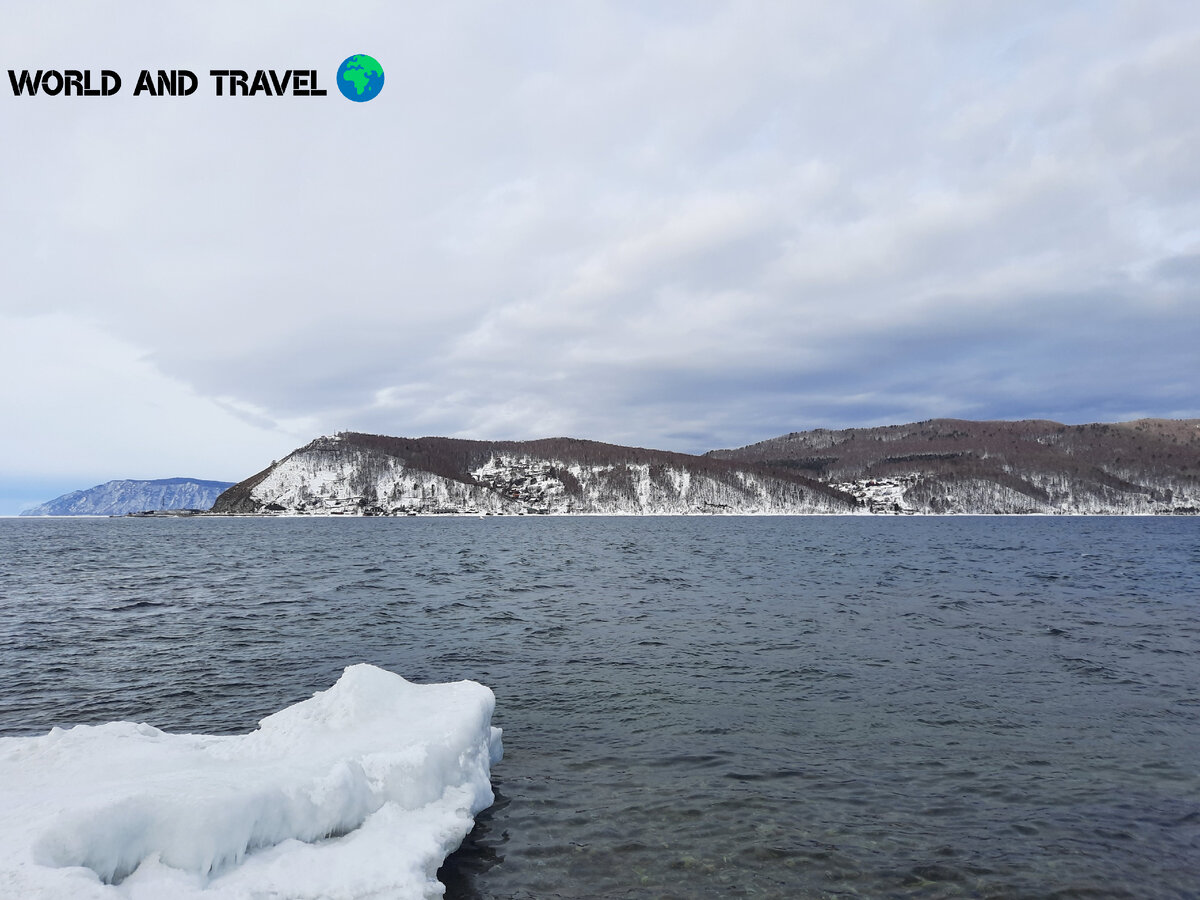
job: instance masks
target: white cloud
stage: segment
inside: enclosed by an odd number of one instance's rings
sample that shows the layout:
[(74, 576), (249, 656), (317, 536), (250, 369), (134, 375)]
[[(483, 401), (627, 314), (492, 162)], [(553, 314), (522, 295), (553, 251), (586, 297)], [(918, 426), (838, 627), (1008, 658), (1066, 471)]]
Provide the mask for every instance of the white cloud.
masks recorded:
[[(235, 481), (251, 474), (300, 443), (300, 435), (267, 422), (253, 424), (154, 368), (138, 348), (85, 321), (59, 314), (24, 318), (0, 316), (0, 380), (9, 387), (0, 397), (0, 471), (14, 482), (67, 483), (62, 492), (117, 478), (156, 478), (182, 476)], [(19, 511), (0, 508), (0, 515)]]

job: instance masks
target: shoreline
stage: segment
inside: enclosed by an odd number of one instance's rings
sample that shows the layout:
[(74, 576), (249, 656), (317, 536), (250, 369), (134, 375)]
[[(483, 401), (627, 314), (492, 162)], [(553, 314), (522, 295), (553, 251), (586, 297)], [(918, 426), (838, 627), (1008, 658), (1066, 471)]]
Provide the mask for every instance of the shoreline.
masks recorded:
[(372, 519), (540, 519), (555, 518), (678, 518), (685, 519), (782, 518), (815, 519), (845, 518), (858, 519), (1041, 518), (1051, 519), (1072, 518), (1143, 518), (1154, 519), (1194, 518), (1200, 516), (1198, 512), (1103, 512), (1093, 513), (1071, 512), (987, 513), (979, 512), (941, 513), (905, 512), (899, 513), (847, 512), (793, 513), (761, 512), (713, 513), (648, 512), (522, 513), (473, 513), (467, 512), (423, 513), (396, 515), (349, 515), (341, 513), (181, 513), (152, 511), (139, 513), (115, 514), (90, 514), (51, 516), (0, 515), (0, 520), (44, 521), (134, 519), (340, 519), (349, 520)]

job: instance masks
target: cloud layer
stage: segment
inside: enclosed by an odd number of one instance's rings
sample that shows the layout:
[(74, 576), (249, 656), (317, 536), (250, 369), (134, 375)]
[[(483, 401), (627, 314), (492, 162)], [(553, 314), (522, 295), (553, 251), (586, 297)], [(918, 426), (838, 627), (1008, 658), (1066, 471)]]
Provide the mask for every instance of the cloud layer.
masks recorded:
[[(1200, 136), (1194, 88), (1200, 74), (1200, 14), (1176, 3), (946, 3), (440, 4), (421, 10), (367, 2), (348, 12), (306, 2), (165, 9), (159, 5), (31, 4), (12, 16), (0, 38), (3, 68), (117, 68), (127, 83), (117, 98), (16, 98), (0, 87), (0, 179), (6, 206), (0, 320), (9, 339), (4, 362), (25, 436), (2, 446), (0, 479), (132, 474), (136, 446), (177, 474), (239, 478), (316, 433), (345, 429), (517, 439), (562, 434), (692, 451), (741, 444), (803, 427), (864, 425), (943, 416), (1085, 420), (1197, 415), (1200, 258)], [(333, 93), (328, 98), (215, 98), (205, 73), (227, 67), (318, 67)], [(371, 53), (387, 71), (385, 91), (369, 104), (345, 103), (328, 82), (343, 56)], [(203, 75), (192, 98), (130, 97), (138, 68), (185, 67)], [(53, 449), (73, 440), (93, 444), (99, 464), (86, 470)], [(124, 423), (120, 441), (97, 429), (94, 420)], [(145, 374), (134, 379), (114, 361), (133, 358)]]

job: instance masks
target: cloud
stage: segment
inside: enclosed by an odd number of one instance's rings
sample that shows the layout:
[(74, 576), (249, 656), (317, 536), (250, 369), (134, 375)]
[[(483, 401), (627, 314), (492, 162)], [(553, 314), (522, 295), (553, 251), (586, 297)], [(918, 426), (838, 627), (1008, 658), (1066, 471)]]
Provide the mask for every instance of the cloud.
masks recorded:
[(237, 481), (293, 448), (313, 423), (276, 423), (261, 417), (252, 423), (242, 410), (231, 410), (229, 404), (201, 396), (187, 386), (157, 370), (137, 347), (73, 317), (56, 314), (24, 318), (0, 316), (0, 379), (9, 387), (0, 397), (0, 419), (6, 424), (0, 435), (0, 472), (6, 473), (0, 497), (0, 516), (63, 493), (116, 478), (156, 478), (180, 476)]
[[(108, 335), (136, 353), (152, 377), (226, 417), (208, 433), (253, 449), (264, 435), (345, 428), (492, 438), (565, 434), (688, 450), (734, 445), (805, 427), (858, 425), (935, 416), (1109, 418), (1135, 414), (1200, 415), (1183, 386), (1197, 381), (1194, 258), (1200, 250), (1196, 119), (1189, 87), (1200, 75), (1200, 19), (1181, 4), (1109, 2), (1080, 7), (1033, 4), (708, 4), (441, 5), (410, 9), (375, 3), (335, 12), (321, 4), (210, 4), (185, 11), (139, 3), (100, 13), (88, 3), (20, 7), (0, 38), (6, 68), (74, 61), (135, 73), (140, 67), (333, 67), (349, 52), (371, 52), (388, 71), (385, 91), (373, 102), (211, 97), (79, 101), (0, 98), (7, 133), (0, 164), (11, 216), (1, 228), (9, 260), (0, 274), (0, 314), (29, 322), (36, 315)], [(61, 414), (74, 402), (118, 417), (144, 390), (91, 394), (63, 383)], [(49, 414), (24, 420), (32, 432), (67, 433)], [(60, 358), (53, 364), (78, 376), (92, 363)]]

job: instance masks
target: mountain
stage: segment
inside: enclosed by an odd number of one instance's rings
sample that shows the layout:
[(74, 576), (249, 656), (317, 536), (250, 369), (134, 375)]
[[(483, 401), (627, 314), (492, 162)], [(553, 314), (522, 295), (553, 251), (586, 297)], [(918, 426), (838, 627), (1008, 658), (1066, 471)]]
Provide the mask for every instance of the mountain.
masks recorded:
[(855, 499), (800, 472), (741, 462), (565, 438), (518, 442), (492, 442), (430, 437), (415, 439), (353, 433), (316, 439), (267, 469), (225, 491), (212, 506), (214, 514), (397, 515), (432, 513), (539, 514), (833, 513), (855, 511)]
[(1115, 424), (1064, 425), (1053, 421), (976, 421), (937, 419), (911, 424), (871, 428), (796, 432), (732, 450), (710, 451), (709, 458), (800, 472), (857, 497), (872, 512), (953, 513), (1196, 514), (1200, 509), (1200, 419), (1182, 420), (1147, 419)]
[(563, 438), (521, 442), (392, 437), (354, 433), (318, 438), (256, 475), (227, 489), (212, 506), (215, 514), (388, 515), (443, 513), (477, 514), (908, 513), (1193, 514), (1200, 512), (1200, 420), (1144, 420), (1115, 424), (1066, 425), (1047, 421), (975, 421), (941, 419), (875, 428), (795, 432), (737, 449), (712, 451), (700, 456)]
[(195, 509), (208, 511), (221, 493), (233, 485), (228, 482), (210, 481), (186, 478), (170, 478), (155, 480), (113, 480), (86, 490), (68, 493), (46, 503), (22, 512), (21, 516), (36, 516), (123, 515), (154, 510)]

